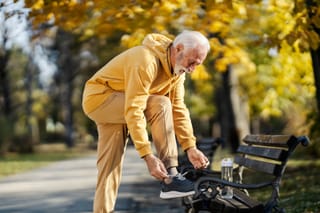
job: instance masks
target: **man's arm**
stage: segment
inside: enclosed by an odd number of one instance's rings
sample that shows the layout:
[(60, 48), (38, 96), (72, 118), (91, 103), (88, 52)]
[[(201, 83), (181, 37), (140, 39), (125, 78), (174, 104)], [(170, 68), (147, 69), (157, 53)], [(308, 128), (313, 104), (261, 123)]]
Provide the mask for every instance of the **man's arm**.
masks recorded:
[(174, 128), (178, 141), (181, 146), (181, 148), (185, 151), (190, 148), (196, 146), (196, 139), (194, 135), (189, 111), (186, 106), (184, 102), (185, 89), (184, 88), (185, 75), (181, 75), (177, 80), (176, 84), (173, 88), (169, 95), (172, 103), (173, 110)]
[(151, 67), (143, 64), (144, 63), (131, 65), (129, 62), (126, 69), (125, 84), (126, 89), (125, 94), (125, 117), (130, 134), (136, 149), (141, 157), (152, 153), (151, 145), (149, 141), (147, 129), (147, 122), (144, 113), (147, 104), (147, 100), (149, 96), (149, 88), (153, 81), (153, 72), (147, 69), (155, 69)]
[(209, 163), (208, 159), (196, 146), (196, 139), (193, 133), (193, 129), (190, 117), (190, 114), (184, 102), (184, 96), (185, 92), (184, 87), (184, 82), (185, 76), (181, 76), (176, 86), (173, 90), (170, 96), (172, 100), (173, 109), (174, 125), (177, 138), (179, 143), (184, 151), (186, 151), (188, 158), (194, 167), (198, 169), (206, 168)]
[(149, 61), (145, 63), (142, 61), (134, 66), (131, 64), (126, 68), (127, 70), (125, 78), (125, 86), (126, 90), (125, 95), (125, 117), (131, 137), (136, 149), (141, 157), (145, 160), (150, 174), (154, 177), (159, 180), (163, 180), (168, 177), (166, 168), (159, 158), (158, 158), (153, 154), (150, 143), (148, 137), (147, 126), (147, 122), (144, 113), (147, 104), (147, 100), (149, 96), (149, 89), (154, 79), (157, 68), (156, 63), (152, 63), (149, 59)]

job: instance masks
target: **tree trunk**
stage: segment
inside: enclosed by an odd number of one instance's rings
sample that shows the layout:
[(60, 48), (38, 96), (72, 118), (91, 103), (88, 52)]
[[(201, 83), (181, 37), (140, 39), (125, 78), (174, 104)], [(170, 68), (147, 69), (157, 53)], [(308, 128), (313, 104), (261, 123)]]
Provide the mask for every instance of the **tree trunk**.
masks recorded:
[(5, 49), (8, 37), (7, 36), (7, 29), (4, 29), (3, 39), (2, 43), (0, 47), (0, 122), (1, 126), (0, 135), (0, 154), (7, 152), (8, 147), (10, 142), (13, 135), (13, 129), (12, 108), (10, 82), (8, 74), (8, 72), (6, 69), (11, 53), (11, 51)]
[(3, 98), (3, 106), (1, 107), (5, 116), (8, 117), (10, 116), (12, 107), (10, 89), (10, 83), (8, 75), (6, 68), (7, 64), (9, 60), (10, 55), (10, 51), (6, 50), (3, 50), (3, 54), (0, 55), (0, 81), (1, 91)]
[(316, 95), (317, 105), (318, 113), (320, 113), (320, 48), (316, 49), (318, 50), (311, 50), (312, 63), (314, 76), (315, 82), (316, 91)]
[(227, 71), (223, 73), (222, 74), (222, 83), (221, 88), (217, 91), (216, 102), (218, 106), (218, 110), (219, 112), (218, 114), (219, 118), (218, 118), (221, 124), (221, 135), (225, 142), (227, 147), (231, 148), (231, 151), (235, 152), (237, 148), (239, 145), (239, 133), (237, 130), (236, 123), (236, 119), (232, 101), (231, 93), (233, 89), (232, 87), (230, 75), (232, 75), (232, 71), (230, 67), (228, 67)]
[[(67, 83), (66, 100), (65, 99), (66, 109), (66, 115), (65, 119), (66, 127), (66, 144), (68, 147), (72, 147), (74, 146), (73, 135), (74, 131), (73, 116), (73, 106), (72, 102), (73, 90), (74, 89), (73, 86), (72, 75), (70, 76), (68, 76), (69, 81), (65, 83)], [(73, 74), (69, 72), (68, 75)]]
[(248, 102), (246, 98), (239, 95), (239, 83), (237, 73), (231, 69), (229, 78), (230, 84), (230, 94), (231, 106), (233, 110), (235, 126), (238, 137), (238, 143), (233, 146), (238, 146), (241, 141), (246, 135), (250, 133), (249, 122), (249, 109)]
[(56, 45), (56, 49), (60, 52), (59, 56), (58, 63), (59, 70), (57, 74), (58, 82), (59, 80), (61, 90), (60, 91), (60, 99), (63, 107), (62, 112), (63, 122), (65, 126), (65, 143), (69, 148), (74, 146), (74, 125), (73, 120), (74, 122), (73, 113), (74, 113), (72, 100), (74, 89), (74, 83), (73, 83), (75, 75), (79, 68), (79, 62), (75, 53), (77, 48), (77, 44), (75, 39), (73, 35), (67, 33), (59, 29), (56, 40), (57, 44)]
[[(311, 52), (312, 63), (314, 75), (316, 91), (316, 95), (317, 105), (318, 114), (320, 114), (320, 48), (319, 46), (317, 50), (313, 50), (309, 51)], [(316, 11), (311, 8), (313, 7), (317, 7), (317, 5), (315, 1), (311, 0), (306, 0), (306, 4), (308, 9), (308, 13), (309, 19), (310, 19), (315, 16), (317, 16)], [(320, 36), (320, 28), (312, 24), (313, 25), (311, 25), (316, 33)]]
[[(314, 141), (316, 143), (311, 144), (313, 152), (317, 158), (320, 154), (320, 149), (318, 144), (320, 135), (320, 82), (320, 46), (315, 50), (310, 49), (310, 52), (312, 60), (312, 64), (314, 76), (314, 81), (316, 89), (316, 97), (317, 109), (313, 116), (313, 123), (310, 129), (310, 136)], [(318, 15), (314, 9), (312, 8), (317, 8), (317, 4), (316, 1), (310, 0), (306, 0), (306, 4), (308, 9), (308, 13), (309, 19), (313, 18), (313, 17)], [(320, 28), (313, 24), (311, 24), (311, 26), (318, 35), (320, 36)]]
[(27, 99), (26, 100), (25, 108), (26, 112), (25, 121), (26, 129), (24, 146), (26, 149), (26, 151), (33, 152), (34, 148), (34, 144), (38, 143), (40, 142), (39, 129), (37, 123), (38, 122), (32, 122), (32, 119), (34, 119), (33, 110), (32, 112), (33, 100), (32, 96), (33, 94), (33, 90), (34, 74), (36, 70), (36, 67), (33, 61), (31, 56), (29, 56), (29, 60), (27, 65), (25, 69), (25, 87)]

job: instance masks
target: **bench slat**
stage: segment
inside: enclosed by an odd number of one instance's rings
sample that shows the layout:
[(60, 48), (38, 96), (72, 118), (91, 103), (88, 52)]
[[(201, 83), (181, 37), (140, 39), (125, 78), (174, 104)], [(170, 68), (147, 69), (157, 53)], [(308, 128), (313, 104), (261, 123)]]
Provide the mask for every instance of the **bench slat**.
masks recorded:
[(255, 156), (262, 157), (274, 160), (282, 161), (286, 159), (288, 155), (288, 151), (282, 149), (268, 148), (260, 147), (248, 146), (240, 145), (238, 148), (237, 152), (245, 154), (247, 154)]
[(235, 156), (235, 160), (234, 158), (235, 163), (241, 166), (241, 165), (258, 171), (273, 175), (278, 176), (281, 174), (282, 166), (280, 165), (275, 164), (267, 162), (257, 161), (259, 160), (250, 159), (240, 156)]
[(290, 146), (290, 139), (293, 137), (290, 135), (248, 135), (242, 140), (247, 144), (262, 145), (267, 146), (286, 147)]

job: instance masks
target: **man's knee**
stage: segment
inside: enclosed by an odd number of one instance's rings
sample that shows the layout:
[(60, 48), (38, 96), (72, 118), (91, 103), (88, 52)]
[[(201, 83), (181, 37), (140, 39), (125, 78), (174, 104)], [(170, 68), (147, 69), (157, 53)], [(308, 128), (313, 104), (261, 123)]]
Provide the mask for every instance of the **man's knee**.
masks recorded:
[(165, 109), (167, 109), (172, 107), (171, 102), (169, 98), (165, 96), (155, 95), (151, 96), (150, 96), (148, 100), (148, 106), (154, 109), (160, 110)]
[(159, 96), (159, 103), (164, 106), (170, 106), (171, 108), (171, 102), (169, 98), (165, 96)]

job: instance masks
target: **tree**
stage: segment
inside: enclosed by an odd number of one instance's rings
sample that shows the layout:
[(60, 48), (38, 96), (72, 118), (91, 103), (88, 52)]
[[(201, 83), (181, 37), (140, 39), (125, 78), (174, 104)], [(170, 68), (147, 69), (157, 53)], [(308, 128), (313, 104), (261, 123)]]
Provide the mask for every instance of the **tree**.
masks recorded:
[(13, 4), (10, 2), (2, 2), (0, 5), (0, 19), (2, 22), (0, 29), (0, 90), (0, 96), (1, 100), (0, 105), (0, 124), (5, 127), (0, 133), (0, 153), (6, 152), (8, 144), (12, 137), (13, 123), (12, 95), (11, 90), (11, 83), (7, 67), (12, 52), (11, 49), (8, 49), (8, 44), (11, 38), (12, 34), (10, 34), (8, 23), (14, 17), (19, 16), (20, 12), (19, 10), (8, 10), (9, 6)]
[[(310, 21), (310, 31), (307, 35), (312, 42), (310, 46), (311, 46), (310, 54), (311, 54), (315, 84), (316, 89), (317, 111), (316, 113), (311, 114), (312, 121), (311, 130), (311, 134), (314, 141), (319, 142), (320, 134), (320, 130), (319, 132), (320, 126), (320, 45), (315, 41), (320, 39), (320, 8), (319, 10), (320, 3), (316, 1), (308, 0), (306, 1), (308, 12), (308, 17)], [(315, 143), (313, 143), (314, 151), (316, 155), (320, 156), (320, 150), (319, 146)]]
[[(289, 79), (300, 85), (305, 80), (298, 77), (304, 75), (308, 77), (310, 73), (305, 73), (301, 67), (288, 70), (291, 59), (304, 58), (304, 52), (319, 46), (319, 38), (310, 23), (318, 23), (318, 16), (308, 17), (308, 11), (318, 11), (319, 5), (318, 1), (312, 1), (317, 7), (309, 7), (302, 1), (281, 0), (265, 1), (234, 1), (230, 0), (218, 1), (173, 1), (144, 1), (140, 0), (127, 2), (117, 1), (100, 1), (96, 0), (88, 1), (56, 1), (26, 0), (26, 6), (31, 9), (29, 17), (33, 24), (34, 28), (40, 35), (51, 26), (56, 26), (63, 30), (77, 35), (80, 41), (84, 42), (94, 38), (99, 42), (116, 35), (121, 39), (123, 45), (127, 47), (139, 44), (144, 35), (151, 32), (160, 32), (169, 36), (184, 29), (194, 29), (202, 32), (209, 37), (212, 49), (206, 69), (210, 75), (212, 79), (224, 79), (224, 85), (214, 81), (214, 91), (220, 90), (216, 85), (229, 89), (224, 97), (230, 97), (226, 100), (232, 115), (227, 123), (234, 125), (230, 138), (238, 138), (237, 134), (248, 131), (248, 123), (243, 125), (239, 122), (241, 115), (246, 113), (246, 105), (249, 105), (251, 120), (267, 119), (274, 116), (285, 116), (285, 112), (296, 103), (293, 98), (297, 90), (282, 89), (287, 86), (291, 88)], [(308, 107), (309, 95), (300, 103)], [(239, 142), (239, 139), (232, 139), (235, 148)], [(228, 114), (217, 113), (223, 118), (229, 118)], [(238, 111), (235, 106), (240, 102), (243, 106)], [(309, 85), (304, 85), (311, 91), (313, 86)], [(281, 61), (276, 59), (279, 55), (283, 56)], [(283, 73), (290, 73), (289, 78)], [(238, 83), (230, 84), (231, 80)], [(284, 60), (286, 55), (289, 60)], [(234, 99), (237, 95), (240, 99)], [(270, 53), (275, 52), (274, 56)]]

